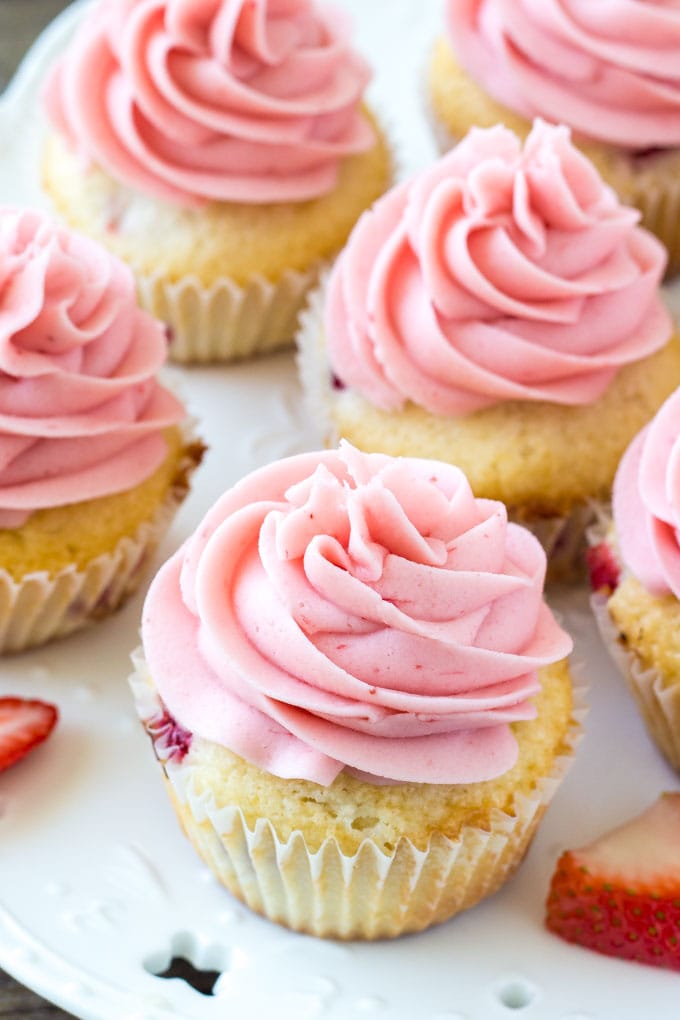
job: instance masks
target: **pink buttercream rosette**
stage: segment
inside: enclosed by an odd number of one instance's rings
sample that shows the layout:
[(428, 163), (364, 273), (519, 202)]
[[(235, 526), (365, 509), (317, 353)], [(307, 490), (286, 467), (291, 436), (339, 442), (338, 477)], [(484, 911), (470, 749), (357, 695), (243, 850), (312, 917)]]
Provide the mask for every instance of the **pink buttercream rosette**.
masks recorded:
[[(503, 121), (502, 109), (524, 119), (527, 132), (534, 117), (567, 124), (625, 203), (640, 209), (644, 223), (664, 244), (669, 253), (667, 273), (677, 272), (680, 262), (680, 187), (677, 180), (680, 163), (680, 74), (677, 67), (680, 50), (680, 11), (675, 3), (657, 0), (610, 0), (605, 4), (583, 3), (578, 0), (448, 0), (445, 13), (448, 40), (473, 89), (478, 88), (501, 105), (493, 120)], [(434, 127), (443, 149), (456, 143), (446, 126), (435, 118)]]
[[(344, 443), (339, 450), (299, 455), (254, 472), (221, 498), (186, 544), (160, 571), (149, 590), (143, 613), (143, 656), (137, 656), (133, 685), (139, 710), (164, 768), (170, 794), (189, 838), (225, 885), (255, 909), (294, 928), (341, 937), (384, 937), (424, 927), (467, 907), (497, 887), (517, 865), (567, 763), (573, 732), (552, 775), (539, 780), (534, 796), (518, 798), (512, 815), (496, 812), (490, 832), (467, 825), (457, 841), (436, 833), (425, 851), (403, 837), (389, 854), (367, 838), (354, 856), (343, 853), (334, 837), (310, 851), (300, 830), (282, 841), (266, 817), (249, 826), (239, 805), (224, 805), (202, 771), (202, 747), (222, 745), (266, 774), (309, 784), (330, 785), (343, 771), (368, 784), (453, 784), (483, 782), (507, 772), (518, 759), (512, 722), (535, 718), (531, 697), (538, 689), (537, 669), (566, 657), (572, 645), (542, 600), (545, 554), (530, 532), (508, 522), (502, 504), (474, 498), (462, 472), (439, 462), (365, 455)], [(184, 748), (175, 755), (167, 742), (173, 726)], [(437, 891), (426, 904), (421, 901), (424, 888)]]
[(590, 162), (571, 145), (568, 129), (537, 122), (525, 144), (504, 127), (472, 131), (458, 146), (429, 169), (389, 193), (360, 219), (331, 276), (323, 321), (330, 365), (338, 380), (384, 410), (397, 410), (410, 400), (434, 414), (460, 416), (501, 401), (543, 401), (572, 406), (596, 401), (623, 365), (641, 359), (664, 346), (671, 333), (670, 318), (657, 294), (665, 263), (664, 249), (652, 235), (636, 227), (639, 213), (621, 205)]
[[(90, 13), (48, 82), (45, 97), (50, 121), (75, 155), (106, 171), (106, 195), (98, 212), (106, 225), (112, 217), (121, 231), (169, 203), (188, 208), (205, 206), (209, 223), (213, 211), (206, 203), (297, 203), (325, 196), (336, 187), (341, 160), (372, 148), (377, 138), (360, 106), (370, 73), (365, 61), (351, 48), (349, 21), (342, 11), (306, 0), (214, 0), (201, 4), (179, 0), (101, 0)], [(322, 266), (318, 260), (297, 271), (283, 269), (276, 281), (257, 274), (241, 286), (227, 275), (218, 276), (208, 285), (189, 271), (176, 280), (162, 268), (135, 267), (142, 304), (169, 325), (171, 332), (170, 359), (182, 362), (208, 362), (238, 359), (275, 349), (292, 342), (300, 309)]]
[[(155, 374), (165, 360), (166, 346), (162, 326), (137, 307), (131, 271), (97, 245), (56, 225), (41, 212), (0, 208), (0, 528), (19, 529), (34, 511), (73, 504), (129, 490), (147, 479), (168, 456), (163, 431), (186, 417), (182, 404), (156, 381)], [(141, 565), (164, 529), (185, 490), (184, 482), (140, 532), (121, 543), (112, 556), (101, 557), (84, 570), (68, 569), (53, 575), (34, 571), (15, 581), (5, 570), (1, 574), (0, 648), (13, 651), (75, 629), (94, 613), (114, 608), (139, 579)]]
[[(676, 391), (665, 403), (650, 424), (636, 437), (623, 458), (615, 481), (613, 499), (613, 529), (603, 524), (593, 539), (594, 544), (603, 543), (622, 571), (614, 587), (633, 575), (654, 598), (680, 597), (680, 391)], [(662, 676), (660, 672), (644, 663), (633, 646), (625, 644), (607, 609), (607, 596), (596, 593), (593, 597), (593, 608), (603, 637), (613, 657), (626, 679), (652, 737), (675, 769), (680, 772), (680, 687), (675, 676)]]
[(667, 148), (680, 145), (680, 9), (666, 0), (609, 0), (607, 4), (585, 3), (575, 0), (446, 0), (446, 23), (449, 37), (459, 59), (472, 78), (499, 102), (531, 120), (537, 116), (565, 123), (584, 136), (635, 151), (656, 147)]
[(0, 208), (0, 527), (19, 527), (34, 510), (80, 502), (132, 488), (151, 475), (168, 453), (162, 430), (184, 419), (182, 404), (156, 381), (156, 374), (165, 361), (167, 347), (162, 326), (136, 306), (134, 281), (127, 267), (89, 239), (63, 229), (40, 212)]
[(339, 451), (305, 454), (267, 467), (244, 480), (219, 501), (187, 544), (162, 568), (152, 584), (144, 610), (142, 636), (150, 672), (170, 713), (193, 733), (224, 746), (269, 773), (328, 785), (344, 767), (379, 781), (447, 783), (477, 782), (498, 776), (515, 764), (517, 748), (509, 723), (535, 715), (530, 698), (538, 690), (536, 669), (566, 657), (572, 644), (542, 600), (546, 555), (528, 530), (508, 523), (502, 503), (475, 499), (462, 473), (451, 465), (362, 454), (345, 444)]
[(676, 391), (664, 404), (653, 420), (634, 440), (623, 458), (614, 484), (613, 511), (619, 549), (625, 565), (652, 594), (659, 596), (671, 594), (680, 599), (680, 391)]
[(92, 159), (116, 179), (156, 197), (189, 206), (209, 200), (254, 203), (302, 201), (330, 192), (336, 183), (339, 160), (373, 145), (373, 133), (359, 108), (370, 73), (366, 64), (350, 47), (348, 21), (341, 11), (304, 0), (212, 0), (198, 5), (192, 0), (99, 0), (56, 69), (46, 93), (47, 110), (56, 126), (84, 156)]

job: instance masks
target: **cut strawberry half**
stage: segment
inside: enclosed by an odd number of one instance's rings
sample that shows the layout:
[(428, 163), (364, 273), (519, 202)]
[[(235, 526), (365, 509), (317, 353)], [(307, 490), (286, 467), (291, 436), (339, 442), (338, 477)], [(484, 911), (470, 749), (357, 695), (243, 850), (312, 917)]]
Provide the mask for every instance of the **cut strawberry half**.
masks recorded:
[(55, 706), (39, 700), (14, 697), (1, 697), (0, 702), (0, 771), (12, 766), (48, 737), (57, 722), (58, 712)]
[(547, 902), (546, 927), (566, 940), (605, 954), (680, 971), (680, 793), (665, 793), (642, 814), (582, 849), (565, 852), (559, 860), (553, 877)]

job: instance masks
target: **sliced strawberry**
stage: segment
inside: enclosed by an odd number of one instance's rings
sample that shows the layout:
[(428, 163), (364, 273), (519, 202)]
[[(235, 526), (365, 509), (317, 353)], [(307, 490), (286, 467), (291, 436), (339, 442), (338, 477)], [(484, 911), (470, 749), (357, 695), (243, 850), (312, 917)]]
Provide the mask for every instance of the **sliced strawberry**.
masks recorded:
[(551, 931), (569, 941), (605, 954), (680, 971), (680, 793), (665, 793), (642, 814), (582, 849), (565, 852), (558, 862), (548, 895), (546, 924)]
[(615, 554), (612, 548), (605, 540), (589, 548), (586, 554), (588, 571), (592, 590), (596, 592), (605, 590), (611, 593), (618, 586), (620, 578), (620, 568)]
[(0, 772), (17, 762), (48, 737), (57, 722), (58, 714), (56, 707), (40, 700), (11, 697), (2, 697), (0, 701)]

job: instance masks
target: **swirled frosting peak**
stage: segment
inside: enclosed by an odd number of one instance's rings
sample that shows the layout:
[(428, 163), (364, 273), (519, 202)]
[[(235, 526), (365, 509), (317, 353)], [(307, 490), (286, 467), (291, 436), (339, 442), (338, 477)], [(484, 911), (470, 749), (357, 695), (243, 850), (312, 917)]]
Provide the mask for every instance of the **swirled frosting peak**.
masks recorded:
[(156, 382), (154, 375), (165, 359), (167, 345), (162, 325), (137, 307), (132, 273), (120, 262), (92, 241), (59, 227), (41, 212), (0, 207), (0, 527), (18, 527), (34, 510), (73, 503), (130, 489), (150, 475), (168, 453), (162, 430), (184, 418), (182, 405)]
[(680, 5), (674, 0), (472, 0), (447, 0), (447, 24), (449, 37), (458, 58), (473, 79), (499, 102), (530, 119), (539, 115), (556, 122), (565, 122), (582, 135), (635, 151), (653, 147), (677, 147), (680, 143)]
[(359, 107), (370, 74), (364, 61), (350, 47), (347, 20), (338, 10), (303, 0), (100, 0), (84, 23), (52, 76), (44, 97), (54, 125), (84, 154), (116, 178), (157, 197), (189, 205), (211, 200), (258, 203), (306, 200), (325, 194), (335, 186), (340, 158), (370, 148), (375, 138)]
[(338, 379), (387, 411), (411, 401), (434, 413), (457, 416), (504, 400), (533, 400), (575, 405), (597, 400), (623, 364), (642, 358), (663, 346), (671, 336), (671, 321), (658, 295), (665, 264), (665, 250), (653, 236), (636, 225), (639, 213), (621, 205), (588, 160), (571, 145), (568, 128), (537, 122), (523, 146), (514, 134), (501, 126), (485, 130), (473, 129), (461, 143), (426, 171), (389, 192), (358, 222), (331, 275), (325, 318), (325, 335), (332, 368)]
[(617, 538), (622, 559), (626, 567), (655, 595), (673, 594), (680, 599), (680, 390), (676, 390), (660, 409), (651, 423), (643, 429), (633, 441), (621, 461), (614, 484), (613, 509)]
[(329, 784), (344, 767), (368, 781), (454, 783), (485, 780), (505, 772), (516, 761), (517, 747), (509, 723), (535, 716), (530, 698), (538, 689), (537, 668), (566, 656), (572, 645), (542, 600), (546, 556), (529, 531), (508, 522), (503, 504), (475, 498), (463, 474), (455, 467), (432, 461), (364, 454), (343, 443), (339, 450), (304, 454), (272, 464), (247, 477), (220, 499), (182, 549), (164, 565), (151, 586), (143, 614), (143, 643), (150, 672), (170, 713), (182, 726), (229, 749), (271, 773)]

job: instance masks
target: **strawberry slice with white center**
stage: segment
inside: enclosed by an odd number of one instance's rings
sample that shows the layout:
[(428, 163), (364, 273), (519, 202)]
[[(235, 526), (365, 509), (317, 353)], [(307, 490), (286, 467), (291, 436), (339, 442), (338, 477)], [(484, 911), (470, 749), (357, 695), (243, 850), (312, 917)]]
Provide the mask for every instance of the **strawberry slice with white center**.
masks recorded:
[(57, 722), (58, 712), (55, 706), (40, 700), (14, 697), (0, 697), (0, 771), (12, 766), (48, 737)]
[(566, 940), (611, 956), (680, 971), (680, 793), (665, 793), (642, 814), (583, 848), (565, 852), (558, 862), (548, 895), (546, 923), (549, 929)]

